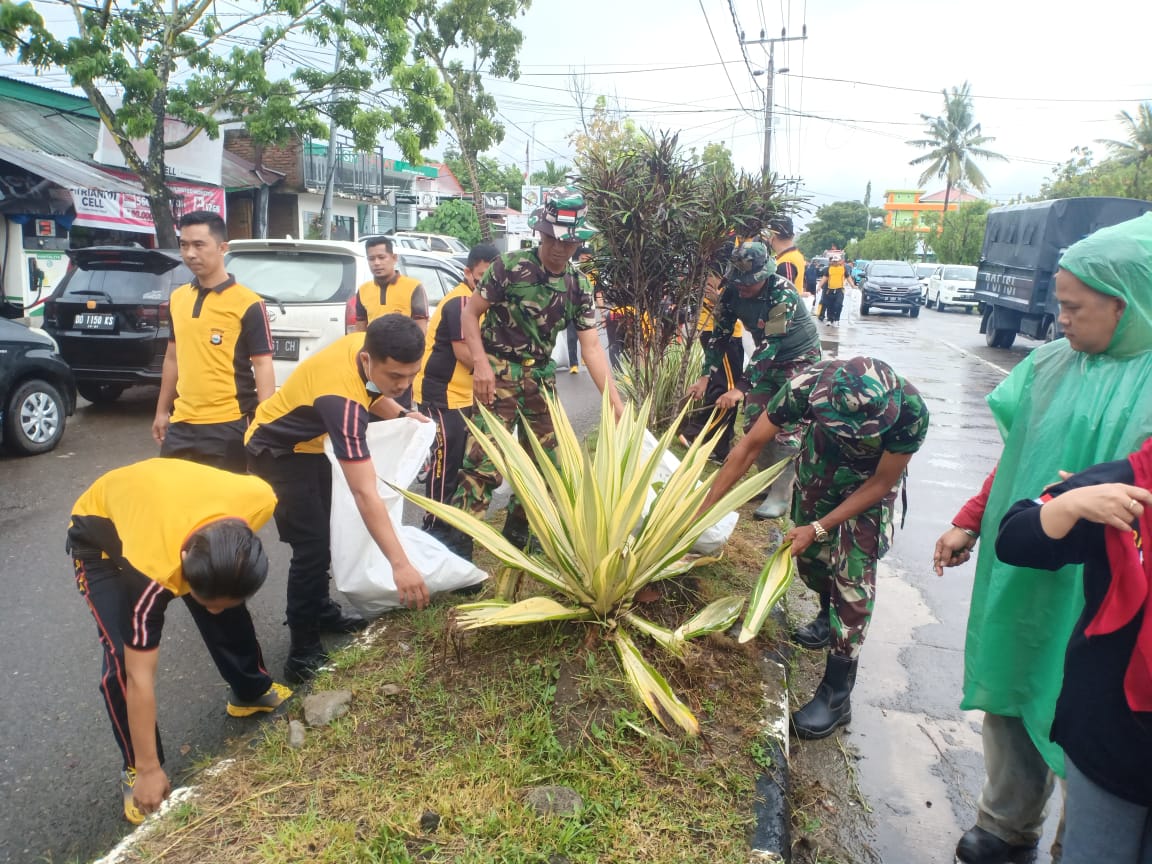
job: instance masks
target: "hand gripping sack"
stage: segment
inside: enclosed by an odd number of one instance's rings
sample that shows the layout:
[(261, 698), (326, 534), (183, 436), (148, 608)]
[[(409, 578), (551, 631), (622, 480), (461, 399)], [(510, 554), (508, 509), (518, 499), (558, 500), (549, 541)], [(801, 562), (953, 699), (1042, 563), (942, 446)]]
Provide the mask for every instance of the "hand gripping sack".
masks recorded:
[[(436, 424), (409, 419), (369, 423), (366, 437), (377, 477), (377, 486), (407, 557), (424, 578), (430, 594), (454, 590), (481, 582), (488, 577), (486, 573), (448, 550), (444, 545), (417, 527), (402, 524), (404, 500), (385, 480), (405, 489), (412, 484), (427, 457), (436, 433)], [(392, 576), (391, 566), (365, 527), (349, 488), (327, 438), (324, 449), (332, 463), (331, 566), (336, 587), (365, 616), (375, 616), (402, 606)]]

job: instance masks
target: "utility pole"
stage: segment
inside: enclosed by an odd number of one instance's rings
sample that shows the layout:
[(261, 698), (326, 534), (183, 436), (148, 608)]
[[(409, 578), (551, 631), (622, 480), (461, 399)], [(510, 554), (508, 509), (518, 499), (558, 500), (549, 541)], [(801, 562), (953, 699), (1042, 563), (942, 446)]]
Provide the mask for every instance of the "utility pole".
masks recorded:
[[(808, 39), (805, 25), (802, 31), (802, 35), (797, 37), (788, 37), (784, 28), (779, 37), (766, 38), (761, 30), (761, 38), (757, 40), (745, 40), (741, 33), (741, 42), (742, 46), (753, 44), (769, 44), (769, 60), (766, 72), (767, 76), (765, 100), (764, 129), (764, 146), (762, 172), (765, 177), (770, 176), (771, 158), (771, 145), (773, 118), (774, 88), (774, 76), (776, 72), (774, 61), (774, 45), (779, 42), (802, 41)], [(778, 71), (784, 73), (789, 70), (785, 68)]]
[[(335, 117), (331, 116), (330, 121), (329, 137), (326, 164), (326, 182), (321, 215), (323, 227), (322, 239), (330, 241), (332, 232), (334, 187), (337, 156), (336, 152), (337, 136), (337, 129)], [(334, 83), (331, 95), (333, 114), (337, 97), (337, 89), (334, 82), (339, 78), (342, 66), (342, 37), (338, 35), (336, 46), (336, 56), (333, 73)], [(346, 0), (341, 1), (341, 15), (346, 11)]]

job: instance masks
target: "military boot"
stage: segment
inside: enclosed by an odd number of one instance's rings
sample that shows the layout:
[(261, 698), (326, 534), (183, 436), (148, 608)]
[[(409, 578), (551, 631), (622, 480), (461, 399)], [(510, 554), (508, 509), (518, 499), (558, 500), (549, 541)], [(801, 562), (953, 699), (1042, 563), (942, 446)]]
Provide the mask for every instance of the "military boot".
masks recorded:
[(531, 554), (540, 550), (539, 543), (531, 534), (526, 515), (518, 506), (515, 510), (510, 510), (502, 530), (502, 536), (514, 546)]
[(763, 468), (770, 467), (782, 459), (789, 458), (791, 460), (785, 469), (769, 487), (765, 499), (753, 515), (756, 520), (774, 519), (785, 515), (791, 506), (793, 487), (796, 476), (795, 460), (799, 453), (797, 448), (783, 447), (771, 441), (758, 461)]
[(284, 666), (284, 678), (291, 684), (300, 684), (314, 677), (316, 673), (329, 659), (316, 629), (292, 628), (290, 639), (290, 650)]
[(825, 675), (811, 701), (792, 714), (792, 724), (798, 738), (806, 740), (821, 739), (828, 736), (837, 728), (851, 722), (850, 696), (855, 682), (857, 666), (856, 659), (830, 653), (827, 659)]
[(814, 620), (796, 629), (792, 635), (792, 641), (809, 650), (820, 650), (829, 644), (831, 635), (830, 618), (830, 594), (822, 592), (819, 596), (820, 602), (820, 611)]

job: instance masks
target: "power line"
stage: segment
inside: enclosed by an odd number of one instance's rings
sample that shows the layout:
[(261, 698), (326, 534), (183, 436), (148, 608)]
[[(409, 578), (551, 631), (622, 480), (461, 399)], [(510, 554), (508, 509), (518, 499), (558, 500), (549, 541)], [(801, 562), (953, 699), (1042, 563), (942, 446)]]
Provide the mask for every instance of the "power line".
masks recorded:
[[(1111, 99), (1095, 98), (1088, 99), (1055, 97), (1027, 97), (975, 94), (971, 94), (970, 98), (1009, 101), (1033, 102), (1072, 103), (1109, 103), (1135, 101), (1149, 101), (1150, 97), (1142, 97), (1134, 99), (1129, 97)], [(827, 82), (848, 84), (900, 91), (938, 95), (942, 91), (916, 88), (850, 79), (816, 76), (808, 76), (798, 75), (798, 77)]]
[(735, 86), (724, 62), (723, 56), (718, 44), (705, 8), (702, 0), (698, 0), (701, 11), (704, 16), (708, 30), (715, 48), (717, 55), (721, 62), (727, 79), (741, 109), (747, 111), (742, 102)]

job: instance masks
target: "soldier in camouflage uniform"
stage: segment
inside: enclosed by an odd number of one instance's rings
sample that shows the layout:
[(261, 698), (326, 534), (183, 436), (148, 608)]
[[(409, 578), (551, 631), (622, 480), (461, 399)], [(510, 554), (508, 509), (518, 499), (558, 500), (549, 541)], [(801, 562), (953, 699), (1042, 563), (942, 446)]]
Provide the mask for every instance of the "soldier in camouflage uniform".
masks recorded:
[[(690, 398), (699, 399), (704, 396), (709, 378), (722, 365), (725, 351), (738, 321), (752, 334), (756, 346), (747, 367), (740, 375), (733, 388), (716, 400), (717, 409), (734, 408), (744, 401), (745, 432), (751, 429), (760, 413), (783, 385), (822, 358), (817, 327), (794, 285), (778, 273), (764, 243), (746, 240), (733, 250), (726, 279), (730, 287), (720, 296), (711, 343), (706, 353), (702, 375), (688, 391)], [(784, 515), (790, 502), (795, 470), (793, 463), (771, 487), (764, 503), (756, 512), (757, 518), (774, 518)], [(801, 426), (789, 426), (765, 450), (762, 463), (766, 466), (797, 455), (802, 431)]]
[(792, 379), (774, 396), (752, 430), (741, 440), (715, 479), (705, 506), (715, 501), (743, 475), (761, 449), (773, 440), (783, 426), (805, 423), (792, 511), (795, 527), (787, 534), (802, 580), (820, 596), (821, 612), (814, 621), (796, 630), (794, 640), (813, 651), (831, 645), (824, 678), (812, 700), (793, 715), (793, 724), (799, 738), (822, 738), (851, 720), (850, 695), (854, 683), (857, 661), (873, 610), (877, 562), (891, 546), (894, 504), (912, 455), (920, 448), (928, 430), (929, 413), (919, 391), (882, 362), (868, 357), (818, 362)]
[[(542, 235), (539, 248), (509, 252), (494, 261), (462, 313), (463, 335), (473, 357), (480, 358), (472, 371), (475, 401), (486, 406), (508, 428), (530, 426), (547, 453), (556, 448), (554, 428), (542, 394), (555, 388), (555, 365), (550, 356), (558, 334), (574, 321), (582, 354), (591, 377), (601, 392), (608, 386), (617, 417), (623, 409), (596, 327), (594, 294), (587, 278), (571, 265), (572, 254), (597, 230), (585, 222), (587, 208), (582, 194), (571, 186), (553, 189), (546, 204), (534, 211), (529, 224)], [(482, 518), (502, 477), (476, 441), (471, 439), (452, 504)], [(527, 522), (522, 507), (512, 502), (503, 535), (521, 547), (528, 542)], [(460, 553), (470, 552), (471, 542), (457, 533), (450, 545)], [(486, 427), (482, 418), (476, 419), (481, 429)]]

